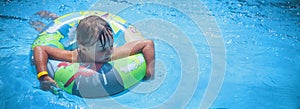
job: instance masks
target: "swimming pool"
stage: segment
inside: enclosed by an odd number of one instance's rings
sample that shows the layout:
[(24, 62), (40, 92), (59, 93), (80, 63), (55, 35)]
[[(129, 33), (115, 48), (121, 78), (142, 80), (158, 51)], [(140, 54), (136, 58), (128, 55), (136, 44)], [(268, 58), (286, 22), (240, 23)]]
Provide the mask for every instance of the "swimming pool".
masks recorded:
[[(0, 34), (1, 38), (0, 47), (1, 54), (0, 69), (0, 108), (117, 108), (185, 108), (300, 108), (300, 87), (299, 83), (300, 73), (299, 37), (300, 31), (300, 3), (295, 0), (246, 1), (242, 0), (233, 1), (229, 0), (221, 1), (212, 1), (206, 0), (200, 1), (192, 0), (184, 1), (160, 0), (154, 1), (128, 0), (75, 0), (66, 2), (60, 1), (32, 1), (8, 0), (1, 1), (0, 12)], [(84, 10), (103, 10), (118, 15), (135, 25), (146, 37), (155, 41), (157, 63), (156, 68), (156, 77), (154, 81), (142, 82), (129, 90), (111, 97), (95, 99), (85, 99), (65, 93), (58, 95), (39, 90), (39, 83), (31, 69), (29, 59), (30, 46), (38, 33), (28, 23), (34, 13), (41, 10), (47, 10), (61, 15)]]

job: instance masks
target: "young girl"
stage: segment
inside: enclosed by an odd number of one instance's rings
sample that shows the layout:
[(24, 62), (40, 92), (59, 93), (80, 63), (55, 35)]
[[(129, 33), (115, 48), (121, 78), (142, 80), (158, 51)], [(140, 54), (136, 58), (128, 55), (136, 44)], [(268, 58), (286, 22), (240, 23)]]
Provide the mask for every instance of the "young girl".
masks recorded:
[(39, 81), (42, 82), (47, 81), (56, 84), (54, 80), (48, 75), (47, 70), (47, 64), (48, 58), (64, 61), (71, 62), (80, 62), (92, 65), (93, 67), (90, 69), (96, 70), (96, 66), (101, 68), (101, 66), (109, 61), (114, 60), (132, 55), (139, 53), (143, 53), (147, 65), (146, 72), (145, 80), (149, 79), (153, 79), (154, 73), (154, 61), (155, 57), (154, 52), (154, 44), (152, 40), (142, 40), (134, 41), (127, 43), (122, 46), (114, 48), (113, 45), (114, 41), (113, 34), (112, 30), (110, 26), (105, 20), (98, 16), (90, 16), (80, 20), (76, 30), (78, 49), (71, 51), (61, 49), (48, 46), (36, 46), (34, 49), (34, 58), (39, 77)]

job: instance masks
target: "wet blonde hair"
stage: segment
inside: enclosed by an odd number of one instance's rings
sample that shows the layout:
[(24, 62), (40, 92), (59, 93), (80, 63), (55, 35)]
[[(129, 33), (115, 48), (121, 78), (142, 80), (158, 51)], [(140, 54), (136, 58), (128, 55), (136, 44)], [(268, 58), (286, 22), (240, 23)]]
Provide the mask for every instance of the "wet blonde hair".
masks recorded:
[(107, 45), (111, 45), (113, 42), (113, 34), (112, 30), (110, 26), (105, 20), (98, 16), (92, 15), (80, 20), (76, 30), (77, 36), (77, 43), (83, 46), (90, 47), (88, 46), (92, 46), (98, 43), (101, 44), (96, 47), (101, 47), (104, 49)]

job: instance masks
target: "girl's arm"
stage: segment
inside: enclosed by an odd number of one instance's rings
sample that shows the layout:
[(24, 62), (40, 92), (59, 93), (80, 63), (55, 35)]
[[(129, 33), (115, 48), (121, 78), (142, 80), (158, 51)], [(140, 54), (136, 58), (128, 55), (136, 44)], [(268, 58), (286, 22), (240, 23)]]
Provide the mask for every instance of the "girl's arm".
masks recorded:
[(39, 76), (42, 76), (38, 79), (41, 81), (44, 80), (52, 82), (54, 82), (54, 80), (50, 78), (47, 74), (44, 73), (44, 75), (39, 73), (47, 71), (47, 64), (48, 58), (50, 58), (60, 60), (71, 62), (77, 61), (77, 53), (73, 51), (62, 50), (62, 49), (46, 46), (38, 46), (34, 47), (34, 58), (36, 66), (38, 73)]

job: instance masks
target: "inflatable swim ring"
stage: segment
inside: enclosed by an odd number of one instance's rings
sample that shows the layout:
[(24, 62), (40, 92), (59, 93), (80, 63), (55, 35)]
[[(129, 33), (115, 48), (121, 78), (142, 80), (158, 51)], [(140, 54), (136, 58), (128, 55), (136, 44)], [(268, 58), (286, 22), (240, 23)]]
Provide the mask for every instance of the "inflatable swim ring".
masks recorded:
[[(131, 87), (137, 83), (144, 78), (146, 71), (146, 66), (145, 59), (141, 53), (134, 55), (128, 57), (112, 61), (105, 64), (97, 71), (90, 69), (91, 66), (84, 63), (72, 63), (48, 59), (47, 68), (50, 76), (56, 81), (58, 87), (71, 94), (77, 95), (81, 97), (101, 97), (116, 94)], [(86, 11), (84, 12), (76, 12), (65, 15), (58, 18), (41, 33), (39, 35), (34, 41), (31, 48), (33, 49), (36, 46), (50, 46), (66, 50), (73, 50), (77, 48), (75, 30), (80, 20), (88, 16), (92, 15), (96, 15), (101, 17), (107, 21), (112, 28), (114, 35), (114, 46), (118, 46), (130, 41), (135, 40), (144, 39), (140, 32), (135, 29), (132, 25), (128, 24), (125, 20), (120, 17), (106, 12), (98, 11)], [(32, 54), (31, 50), (31, 58), (32, 62), (34, 62)], [(34, 71), (36, 69), (34, 63), (32, 63)]]

